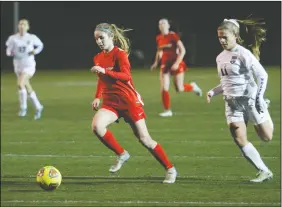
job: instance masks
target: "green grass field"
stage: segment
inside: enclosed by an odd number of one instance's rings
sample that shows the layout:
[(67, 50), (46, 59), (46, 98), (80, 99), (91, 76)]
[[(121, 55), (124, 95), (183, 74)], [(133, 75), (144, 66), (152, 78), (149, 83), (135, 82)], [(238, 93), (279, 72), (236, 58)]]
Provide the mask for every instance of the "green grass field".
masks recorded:
[[(18, 100), (15, 75), (11, 73), (1, 73), (1, 206), (186, 206), (280, 206), (280, 165), (281, 161), (280, 156), (280, 68), (268, 67), (269, 81), (266, 95), (271, 101), (270, 112), (275, 125), (275, 129), (273, 141), (266, 143), (261, 142), (250, 124), (248, 133), (249, 139), (257, 148), (266, 163), (274, 173), (274, 178), (268, 182), (257, 184), (252, 184), (247, 181), (255, 176), (257, 172), (243, 157), (229, 134), (224, 114), (224, 102), (221, 96), (213, 98), (211, 105), (206, 104), (206, 97), (198, 97), (192, 93), (185, 93), (177, 94), (171, 86), (172, 109), (175, 113), (174, 117), (162, 118), (157, 115), (162, 111), (159, 86), (158, 72), (151, 72), (147, 69), (132, 71), (135, 86), (142, 96), (145, 102), (145, 109), (147, 116), (147, 125), (152, 136), (156, 141), (160, 142), (177, 168), (179, 175), (176, 183), (171, 185), (161, 184), (165, 174), (163, 169), (145, 148), (134, 137), (129, 127), (123, 120), (118, 124), (113, 124), (110, 129), (125, 149), (129, 151), (132, 157), (117, 174), (111, 174), (107, 171), (115, 159), (114, 154), (101, 144), (91, 131), (91, 123), (94, 113), (91, 109), (92, 98), (96, 87), (96, 77), (88, 69), (55, 71), (38, 71), (32, 81), (33, 86), (45, 108), (42, 119), (37, 121), (33, 120), (34, 111), (30, 103), (27, 118), (17, 118)], [(44, 165), (53, 165), (61, 171), (63, 179), (61, 186), (53, 192), (45, 192), (35, 183), (35, 176), (38, 170)], [(186, 75), (186, 81), (196, 81), (205, 92), (220, 82), (215, 68), (192, 68)]]

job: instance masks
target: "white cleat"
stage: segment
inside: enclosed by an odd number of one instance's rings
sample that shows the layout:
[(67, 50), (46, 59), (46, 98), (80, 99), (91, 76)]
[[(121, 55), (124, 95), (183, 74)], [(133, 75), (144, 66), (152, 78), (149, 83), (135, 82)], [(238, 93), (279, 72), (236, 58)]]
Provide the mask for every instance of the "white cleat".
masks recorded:
[(177, 175), (177, 171), (176, 171), (175, 167), (173, 167), (167, 170), (165, 180), (162, 182), (167, 184), (171, 184), (175, 183)]
[(257, 177), (254, 179), (250, 180), (250, 182), (256, 183), (260, 183), (268, 180), (272, 178), (273, 178), (273, 173), (269, 170), (268, 172), (264, 171), (260, 170), (262, 171), (260, 171), (257, 173)]
[(159, 116), (164, 117), (169, 117), (173, 115), (172, 111), (171, 110), (167, 110), (161, 113), (159, 113)]
[(129, 157), (130, 159), (130, 154), (126, 151), (124, 152), (120, 155), (117, 157), (116, 164), (112, 166), (111, 167), (109, 170), (110, 172), (114, 173), (118, 171), (127, 160), (128, 162)]
[(19, 114), (18, 112), (18, 116), (22, 117), (26, 116), (27, 112), (27, 110), (25, 109), (20, 109)]
[(41, 118), (41, 114), (43, 110), (44, 106), (43, 108), (43, 105), (41, 105), (41, 108), (36, 110), (34, 117), (34, 120), (37, 120)]
[(193, 90), (196, 94), (197, 95), (201, 97), (202, 95), (202, 91), (198, 85), (194, 82), (191, 82), (192, 87), (193, 85)]

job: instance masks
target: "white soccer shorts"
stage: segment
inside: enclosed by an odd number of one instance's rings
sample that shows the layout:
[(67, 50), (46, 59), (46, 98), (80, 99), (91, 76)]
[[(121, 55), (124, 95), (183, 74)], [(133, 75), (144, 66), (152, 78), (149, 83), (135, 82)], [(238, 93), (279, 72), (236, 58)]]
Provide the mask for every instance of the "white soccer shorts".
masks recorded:
[(245, 122), (250, 121), (254, 124), (252, 125), (257, 125), (262, 123), (270, 119), (269, 113), (267, 108), (265, 106), (262, 113), (258, 113), (258, 112), (255, 106), (255, 100), (252, 99), (247, 97), (238, 97), (226, 98), (225, 96), (225, 113), (227, 121), (228, 124), (238, 122)]

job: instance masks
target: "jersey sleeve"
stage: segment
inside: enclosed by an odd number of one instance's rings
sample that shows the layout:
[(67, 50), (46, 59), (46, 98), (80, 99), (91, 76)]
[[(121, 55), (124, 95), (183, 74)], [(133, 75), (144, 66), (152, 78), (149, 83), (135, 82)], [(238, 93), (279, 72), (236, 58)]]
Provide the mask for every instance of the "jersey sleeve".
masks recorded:
[(6, 44), (6, 48), (7, 46), (6, 51), (6, 55), (8, 56), (12, 56), (12, 52), (14, 44), (13, 46), (13, 37), (11, 36), (7, 39)]
[[(97, 73), (98, 80), (96, 90), (94, 97), (95, 98), (100, 98), (102, 97), (102, 93), (103, 91), (104, 85), (102, 81), (103, 80), (100, 80), (99, 76)], [(97, 62), (97, 56), (99, 55), (97, 55), (93, 57), (93, 64), (95, 65), (97, 64), (96, 60)]]
[(176, 42), (180, 40), (180, 38), (178, 34), (177, 33), (173, 33), (172, 35), (172, 39)]
[(44, 46), (42, 42), (36, 35), (32, 35), (34, 45), (35, 49), (34, 50), (34, 54), (38, 54), (42, 51)]
[(159, 36), (156, 36), (156, 40), (155, 38), (157, 49), (159, 46)]
[(102, 96), (103, 88), (103, 84), (101, 80), (99, 79), (98, 79), (96, 91), (94, 98), (101, 98)]
[(263, 67), (254, 55), (249, 51), (247, 51), (243, 56), (243, 61), (247, 69), (251, 70), (255, 76), (257, 80), (258, 89), (257, 93), (257, 97), (263, 98), (266, 88), (268, 79), (268, 75)]
[(126, 52), (124, 51), (119, 51), (117, 55), (117, 59), (120, 71), (120, 72), (109, 70), (105, 70), (105, 74), (115, 79), (121, 80), (122, 81), (126, 81), (130, 80), (131, 77), (130, 72), (130, 65), (128, 57)]
[(95, 56), (93, 57), (93, 61), (94, 67), (96, 65), (96, 61), (95, 63), (97, 56)]

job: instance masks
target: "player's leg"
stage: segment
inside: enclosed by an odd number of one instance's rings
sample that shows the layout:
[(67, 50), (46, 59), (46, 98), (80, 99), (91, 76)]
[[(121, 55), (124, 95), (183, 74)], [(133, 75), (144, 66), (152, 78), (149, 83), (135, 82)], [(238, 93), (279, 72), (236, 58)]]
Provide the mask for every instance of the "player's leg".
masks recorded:
[(184, 79), (185, 73), (183, 72), (179, 72), (174, 75), (174, 82), (175, 90), (178, 92), (195, 92), (198, 96), (202, 96), (202, 91), (198, 85), (194, 82), (188, 83), (184, 83)]
[(161, 145), (151, 138), (146, 125), (145, 119), (144, 118), (135, 122), (131, 122), (130, 125), (135, 135), (139, 140), (142, 144), (144, 146), (150, 151), (157, 160), (166, 170), (166, 177), (163, 183), (174, 183), (176, 179), (177, 173), (176, 169), (175, 168), (170, 161), (167, 156)]
[(25, 75), (21, 72), (20, 72), (15, 69), (15, 72), (17, 76), (17, 83), (19, 98), (19, 111), (18, 115), (21, 117), (22, 117), (26, 116), (27, 110), (27, 91), (25, 87), (26, 81)]
[(130, 156), (128, 152), (124, 150), (120, 144), (117, 141), (113, 135), (107, 128), (108, 125), (115, 122), (118, 118), (117, 112), (114, 112), (114, 109), (110, 110), (105, 108), (102, 108), (98, 110), (98, 111), (94, 116), (92, 122), (92, 129), (93, 133), (97, 136), (102, 143), (111, 150), (118, 156), (117, 161), (114, 166), (113, 166), (108, 170), (111, 172), (115, 172), (119, 170), (124, 162), (128, 160)]
[(244, 112), (234, 109), (234, 106), (231, 106), (226, 103), (226, 114), (227, 120), (231, 134), (235, 142), (238, 146), (242, 152), (244, 156), (255, 168), (259, 170), (259, 176), (251, 181), (252, 182), (261, 182), (270, 178), (273, 176), (272, 173), (265, 164), (262, 159), (259, 153), (252, 143), (248, 141), (247, 136), (247, 129), (246, 125), (247, 121), (247, 116), (245, 116)]
[(258, 135), (261, 139), (262, 140), (266, 142), (271, 141), (273, 136), (274, 125), (268, 110), (267, 107), (267, 103), (265, 103), (265, 107), (263, 111), (264, 112), (258, 113), (258, 112), (255, 107), (254, 104), (250, 106), (249, 107), (249, 113), (250, 118), (254, 124), (254, 127)]
[(173, 114), (170, 107), (170, 96), (169, 92), (170, 82), (170, 73), (163, 73), (161, 70), (160, 75), (160, 81), (161, 87), (162, 101), (164, 109), (164, 112), (160, 113), (159, 115), (163, 117), (165, 117), (172, 116)]
[(35, 91), (33, 89), (30, 83), (30, 79), (31, 79), (35, 72), (35, 69), (32, 68), (31, 70), (26, 70), (26, 72), (24, 72), (24, 76), (26, 77), (25, 86), (30, 99), (36, 111), (34, 117), (35, 120), (37, 120), (41, 118), (41, 115), (43, 110), (43, 106), (40, 102), (37, 96)]
[(256, 125), (254, 125), (254, 127), (258, 135), (261, 139), (262, 140), (266, 142), (271, 141), (273, 136), (273, 132), (274, 128), (273, 129), (273, 124), (272, 120), (268, 120), (260, 124)]

